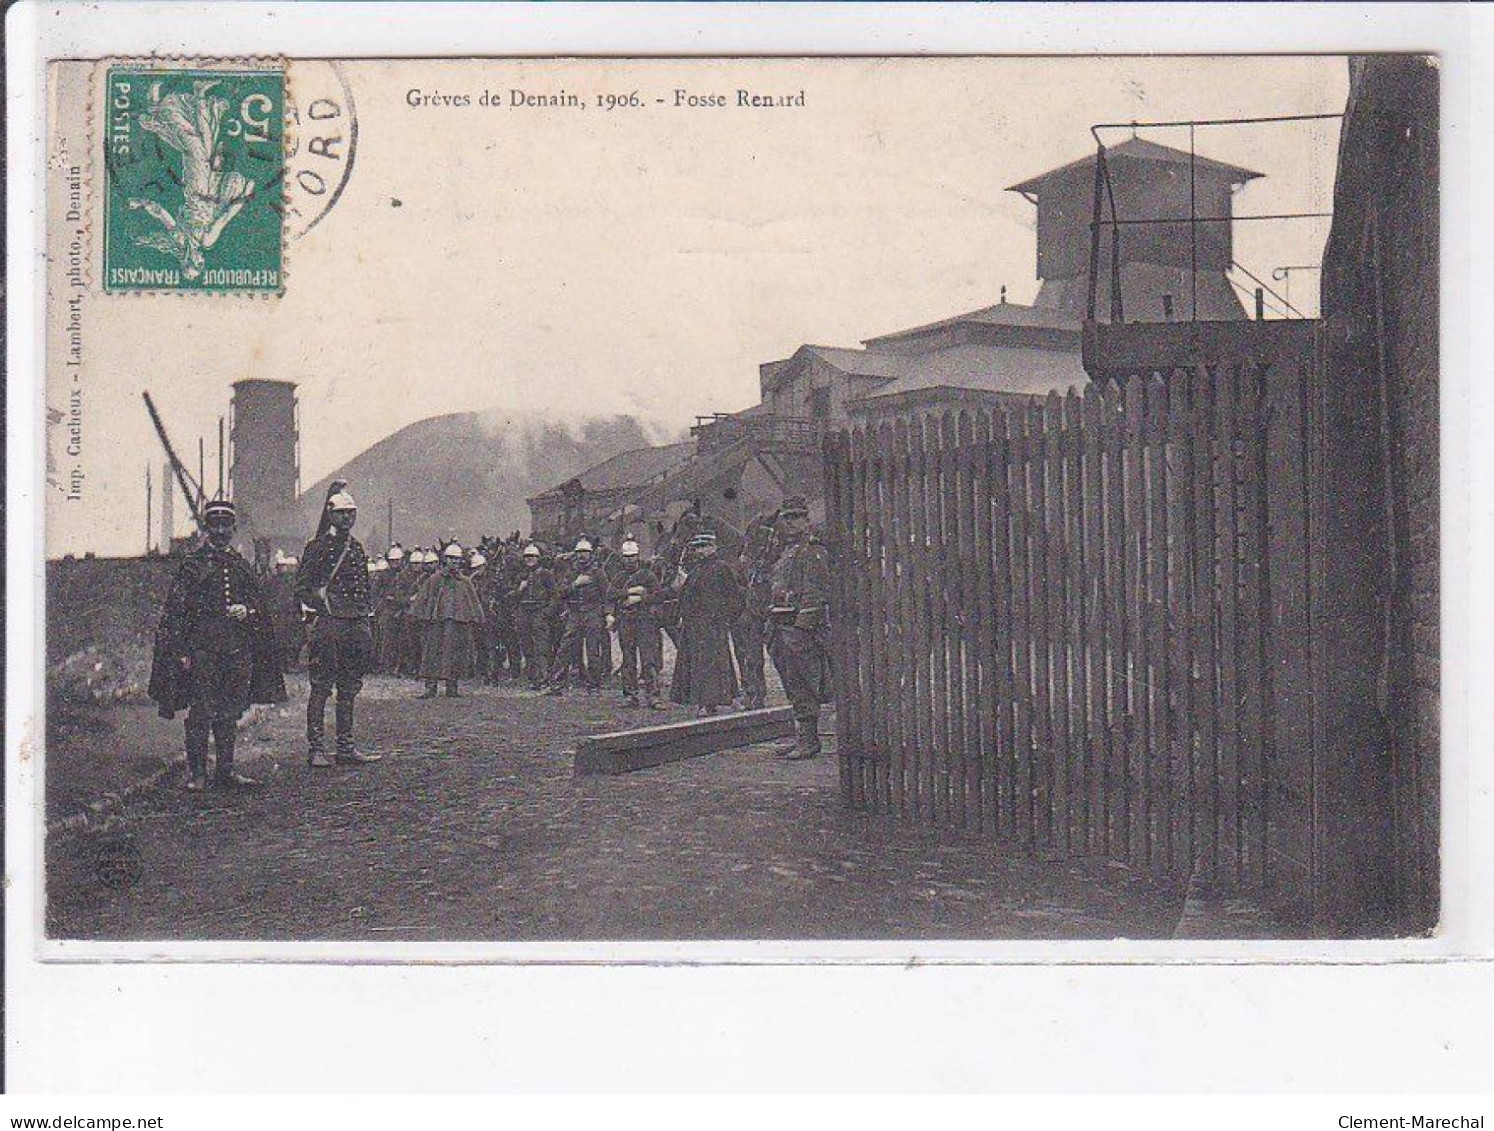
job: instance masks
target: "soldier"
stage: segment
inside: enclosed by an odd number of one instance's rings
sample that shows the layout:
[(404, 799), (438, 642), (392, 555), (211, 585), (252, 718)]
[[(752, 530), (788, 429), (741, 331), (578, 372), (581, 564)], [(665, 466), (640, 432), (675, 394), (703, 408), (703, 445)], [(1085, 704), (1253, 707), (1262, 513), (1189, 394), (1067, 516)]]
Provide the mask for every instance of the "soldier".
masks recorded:
[(772, 552), (772, 519), (759, 515), (749, 525), (738, 562), (744, 597), (743, 611), (731, 625), (731, 641), (740, 673), (746, 709), (764, 708), (766, 698), (765, 665), (766, 629), (770, 603)]
[(432, 574), (437, 558), (433, 551), (418, 547), (410, 556), (407, 568), (408, 577), (403, 592), (404, 603), (403, 630), (399, 644), (398, 673), (403, 676), (415, 677), (420, 663), (422, 640), (422, 626), (410, 614), (416, 592)]
[(576, 669), (584, 687), (589, 694), (600, 690), (603, 664), (610, 662), (610, 642), (608, 638), (611, 616), (608, 610), (610, 596), (606, 578), (593, 564), (591, 542), (584, 538), (577, 542), (570, 564), (570, 577), (561, 590), (562, 614), (562, 632), (551, 675), (550, 695), (564, 695), (572, 669)]
[(206, 789), (209, 734), (216, 749), (215, 782), (224, 789), (258, 784), (233, 770), (237, 722), (251, 703), (284, 702), (287, 697), (271, 618), (249, 563), (231, 546), (237, 519), (233, 503), (216, 499), (204, 509), (205, 542), (185, 559), (171, 587), (157, 632), (148, 692), (165, 719), (186, 708), (185, 740), (190, 792)]
[(810, 759), (821, 752), (818, 727), (820, 705), (833, 702), (828, 634), (830, 571), (827, 549), (808, 531), (808, 508), (803, 495), (785, 498), (775, 524), (775, 534), (782, 549), (771, 573), (771, 625), (769, 646), (772, 659), (793, 708), (796, 725), (796, 744), (784, 754), (788, 760)]
[(477, 646), (482, 636), (484, 619), (481, 601), (471, 580), (463, 572), (465, 558), (461, 546), (452, 542), (443, 552), (442, 571), (427, 578), (415, 595), (410, 616), (422, 627), (422, 652), (420, 670), (426, 688), (419, 698), (436, 698), (439, 681), (444, 681), (446, 697), (459, 697), (459, 680), (470, 676), (474, 672)]
[[(316, 535), (305, 547), (297, 577), (296, 597), (311, 617), (309, 674), (311, 685), (307, 714), (308, 764), (317, 769), (339, 764), (363, 764), (378, 761), (382, 755), (357, 752), (353, 737), (354, 703), (371, 660), (372, 638), (370, 623), (372, 612), (365, 550), (351, 532), (356, 519), (356, 504), (342, 481), (333, 481)], [(327, 756), (324, 741), (325, 705), (336, 688), (336, 759)]]
[(397, 671), (399, 650), (404, 630), (404, 615), (408, 603), (409, 587), (405, 551), (399, 543), (394, 543), (387, 550), (388, 570), (383, 576), (375, 604), (375, 619), (377, 646), (376, 667), (378, 671), (391, 674)]
[(739, 691), (729, 640), (730, 625), (742, 612), (742, 593), (735, 575), (729, 566), (717, 556), (717, 535), (711, 531), (702, 531), (691, 538), (688, 568), (680, 568), (673, 583), (679, 594), (679, 646), (671, 686), (671, 698), (678, 703), (699, 706), (702, 715), (713, 715), (721, 705), (730, 704)]
[(489, 612), (491, 629), (490, 682), (497, 683), (500, 674), (517, 681), (522, 675), (522, 651), (519, 635), (519, 611), (515, 591), (521, 579), (518, 575), (521, 568), (511, 547), (499, 542), (494, 547), (488, 568), (488, 583), (483, 594)]
[(299, 662), (300, 655), (305, 643), (305, 626), (294, 595), (295, 575), (299, 560), (276, 550), (273, 571), (265, 588), (265, 594), (280, 656), (282, 671), (292, 670)]
[(699, 529), (699, 514), (687, 510), (677, 521), (658, 549), (655, 560), (656, 570), (665, 587), (655, 608), (664, 632), (678, 652), (679, 644), (678, 627), (679, 623), (678, 592), (672, 583), (682, 569), (689, 552), (689, 541)]
[(491, 639), (493, 616), (487, 596), (487, 592), (495, 566), (490, 564), (487, 553), (479, 547), (467, 554), (458, 571), (471, 585), (477, 596), (482, 616), (472, 631), (470, 644), (471, 660), (469, 666), (472, 676), (485, 680), (493, 672), (498, 661)]
[(550, 619), (557, 595), (554, 576), (549, 567), (542, 564), (540, 547), (531, 542), (522, 552), (520, 571), (512, 585), (511, 598), (515, 605), (520, 652), (523, 658), (524, 671), (532, 688), (536, 691), (542, 690), (549, 669), (551, 649)]
[(622, 693), (626, 706), (637, 706), (640, 676), (649, 708), (664, 709), (659, 692), (659, 675), (662, 665), (662, 634), (655, 607), (661, 589), (658, 577), (650, 564), (642, 560), (638, 544), (630, 539), (622, 544), (616, 561), (626, 567), (614, 570), (620, 581), (615, 588), (615, 621), (621, 654), (621, 675)]
[(381, 650), (381, 626), (377, 613), (388, 586), (388, 567), (387, 559), (381, 556), (369, 561), (368, 566), (371, 606), (375, 611), (369, 622), (373, 641), (369, 658), (369, 671), (377, 671), (377, 658)]

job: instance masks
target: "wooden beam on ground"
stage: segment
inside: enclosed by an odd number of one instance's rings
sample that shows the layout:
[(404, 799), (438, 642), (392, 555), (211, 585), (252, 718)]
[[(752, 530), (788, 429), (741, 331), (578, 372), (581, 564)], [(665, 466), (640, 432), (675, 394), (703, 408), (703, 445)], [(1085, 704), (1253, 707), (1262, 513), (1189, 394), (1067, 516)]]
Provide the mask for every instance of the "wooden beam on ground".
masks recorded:
[(617, 775), (728, 749), (781, 738), (795, 733), (792, 708), (785, 706), (742, 712), (721, 714), (675, 723), (584, 737), (578, 744), (574, 760), (574, 775)]

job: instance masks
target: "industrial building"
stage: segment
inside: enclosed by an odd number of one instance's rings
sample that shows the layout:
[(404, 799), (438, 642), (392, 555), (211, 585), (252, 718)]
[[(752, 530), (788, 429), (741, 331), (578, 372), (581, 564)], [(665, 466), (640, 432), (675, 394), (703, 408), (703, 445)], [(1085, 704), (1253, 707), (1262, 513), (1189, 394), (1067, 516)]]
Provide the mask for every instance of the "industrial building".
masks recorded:
[[(858, 422), (906, 419), (955, 409), (1024, 405), (1033, 397), (1088, 384), (1082, 357), (1082, 325), (1093, 297), (1097, 321), (1236, 321), (1250, 317), (1228, 273), (1233, 265), (1233, 195), (1260, 173), (1134, 137), (1106, 150), (1103, 168), (1094, 154), (1009, 187), (1036, 207), (1036, 273), (1041, 285), (1031, 306), (1001, 300), (993, 305), (866, 339), (852, 349), (810, 343), (760, 366), (760, 402), (744, 412), (697, 417), (694, 453), (628, 497), (614, 486), (594, 505), (587, 500), (586, 473), (531, 500), (534, 530), (566, 535), (609, 516), (658, 525), (690, 509), (739, 525), (774, 506), (785, 493), (806, 493), (816, 518), (823, 515), (819, 444), (826, 431)], [(1106, 188), (1100, 240), (1092, 238), (1097, 180)], [(566, 508), (557, 508), (563, 489), (571, 492)]]

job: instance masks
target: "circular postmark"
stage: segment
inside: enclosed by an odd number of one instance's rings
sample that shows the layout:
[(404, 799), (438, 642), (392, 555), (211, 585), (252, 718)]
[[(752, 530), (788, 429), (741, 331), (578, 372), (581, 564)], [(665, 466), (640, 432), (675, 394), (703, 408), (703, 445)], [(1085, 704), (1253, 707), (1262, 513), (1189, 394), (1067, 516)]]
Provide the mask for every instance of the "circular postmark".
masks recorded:
[(126, 834), (111, 834), (97, 839), (93, 846), (93, 870), (96, 878), (102, 886), (114, 890), (119, 890), (133, 886), (142, 879), (144, 871), (143, 858), (138, 844), (133, 837)]
[(357, 156), (358, 122), (352, 90), (342, 66), (331, 60), (297, 60), (288, 65), (286, 161), (283, 196), (286, 237), (296, 240), (316, 227), (336, 205), (348, 183)]

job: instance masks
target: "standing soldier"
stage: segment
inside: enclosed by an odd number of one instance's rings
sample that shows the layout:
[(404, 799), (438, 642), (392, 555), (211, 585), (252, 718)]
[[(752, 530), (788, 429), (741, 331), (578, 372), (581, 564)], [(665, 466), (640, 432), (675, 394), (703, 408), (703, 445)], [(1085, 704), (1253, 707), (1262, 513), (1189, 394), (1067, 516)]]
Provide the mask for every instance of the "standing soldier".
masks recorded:
[(253, 786), (256, 782), (235, 772), (233, 764), (237, 722), (251, 703), (283, 702), (287, 698), (272, 621), (250, 565), (231, 545), (236, 526), (236, 508), (225, 500), (214, 500), (205, 507), (206, 541), (185, 559), (172, 585), (156, 635), (149, 693), (164, 718), (186, 708), (185, 743), (189, 775), (187, 788), (195, 793), (206, 788), (209, 733), (216, 750), (215, 781), (222, 788)]
[(481, 601), (471, 580), (463, 574), (464, 556), (461, 546), (452, 542), (443, 552), (442, 571), (427, 578), (415, 595), (411, 616), (422, 628), (422, 648), (420, 673), (426, 687), (420, 698), (436, 698), (439, 681), (444, 681), (446, 696), (459, 696), (459, 680), (474, 674), (477, 646), (483, 635), (484, 619)]
[(821, 752), (818, 727), (820, 705), (833, 702), (828, 632), (830, 581), (829, 561), (825, 546), (808, 531), (808, 508), (803, 495), (785, 498), (774, 528), (782, 551), (771, 572), (771, 657), (794, 710), (797, 742), (785, 755), (790, 760), (810, 759)]
[(370, 602), (374, 612), (369, 621), (373, 641), (369, 658), (369, 671), (377, 671), (377, 658), (381, 650), (381, 625), (376, 613), (388, 588), (388, 560), (381, 556), (368, 562), (368, 568), (370, 587)]
[(385, 554), (389, 569), (383, 576), (375, 607), (377, 649), (376, 670), (390, 674), (396, 672), (399, 649), (404, 629), (403, 618), (409, 595), (408, 578), (405, 566), (405, 551), (399, 543), (393, 543)]
[(655, 605), (660, 593), (660, 582), (651, 565), (641, 559), (638, 543), (630, 539), (623, 543), (616, 561), (622, 563), (626, 568), (615, 570), (620, 579), (615, 587), (615, 619), (620, 650), (622, 695), (628, 706), (637, 706), (640, 678), (650, 709), (663, 709), (659, 693), (659, 675), (662, 664), (662, 636)]
[(739, 559), (740, 577), (744, 592), (743, 610), (731, 626), (731, 641), (740, 673), (746, 709), (761, 709), (766, 703), (765, 664), (766, 627), (771, 601), (772, 519), (759, 515), (749, 525)]
[[(305, 547), (297, 577), (296, 598), (311, 616), (309, 676), (311, 684), (307, 714), (308, 763), (314, 768), (379, 761), (382, 755), (357, 752), (353, 739), (354, 703), (372, 658), (371, 605), (366, 552), (351, 532), (356, 519), (356, 504), (340, 479), (332, 484), (315, 537)], [(336, 759), (327, 756), (324, 740), (325, 706), (335, 687)]]
[(675, 702), (699, 706), (703, 715), (714, 714), (721, 705), (730, 704), (739, 690), (729, 640), (730, 625), (742, 612), (742, 593), (735, 575), (729, 566), (717, 556), (717, 538), (714, 532), (702, 531), (691, 538), (688, 568), (679, 569), (673, 584), (678, 591), (680, 621), (678, 650), (671, 685), (671, 697)]
[(511, 597), (515, 604), (520, 652), (523, 658), (524, 671), (532, 688), (537, 692), (543, 688), (549, 669), (551, 646), (550, 620), (557, 593), (554, 576), (549, 567), (542, 564), (540, 548), (531, 542), (522, 552), (520, 571), (512, 585)]
[(422, 625), (409, 613), (415, 601), (415, 594), (433, 572), (436, 556), (433, 551), (418, 548), (410, 555), (407, 570), (408, 576), (403, 592), (405, 604), (402, 619), (403, 628), (399, 645), (398, 671), (400, 675), (414, 677), (420, 664), (422, 640)]
[(277, 550), (274, 556), (274, 567), (265, 589), (265, 594), (280, 656), (281, 671), (289, 671), (297, 665), (305, 642), (305, 626), (294, 594), (295, 576), (298, 560)]
[(512, 679), (519, 679), (522, 673), (522, 653), (519, 637), (519, 612), (515, 592), (520, 579), (517, 575), (520, 567), (510, 547), (501, 542), (494, 546), (488, 568), (488, 584), (481, 590), (491, 619), (490, 682), (497, 683), (500, 675), (505, 674)]
[(561, 637), (552, 672), (549, 695), (564, 695), (572, 669), (576, 669), (587, 692), (594, 693), (600, 689), (603, 665), (610, 663), (609, 614), (609, 591), (606, 578), (593, 563), (591, 542), (584, 538), (577, 542), (571, 561), (570, 578), (561, 591), (563, 608)]

